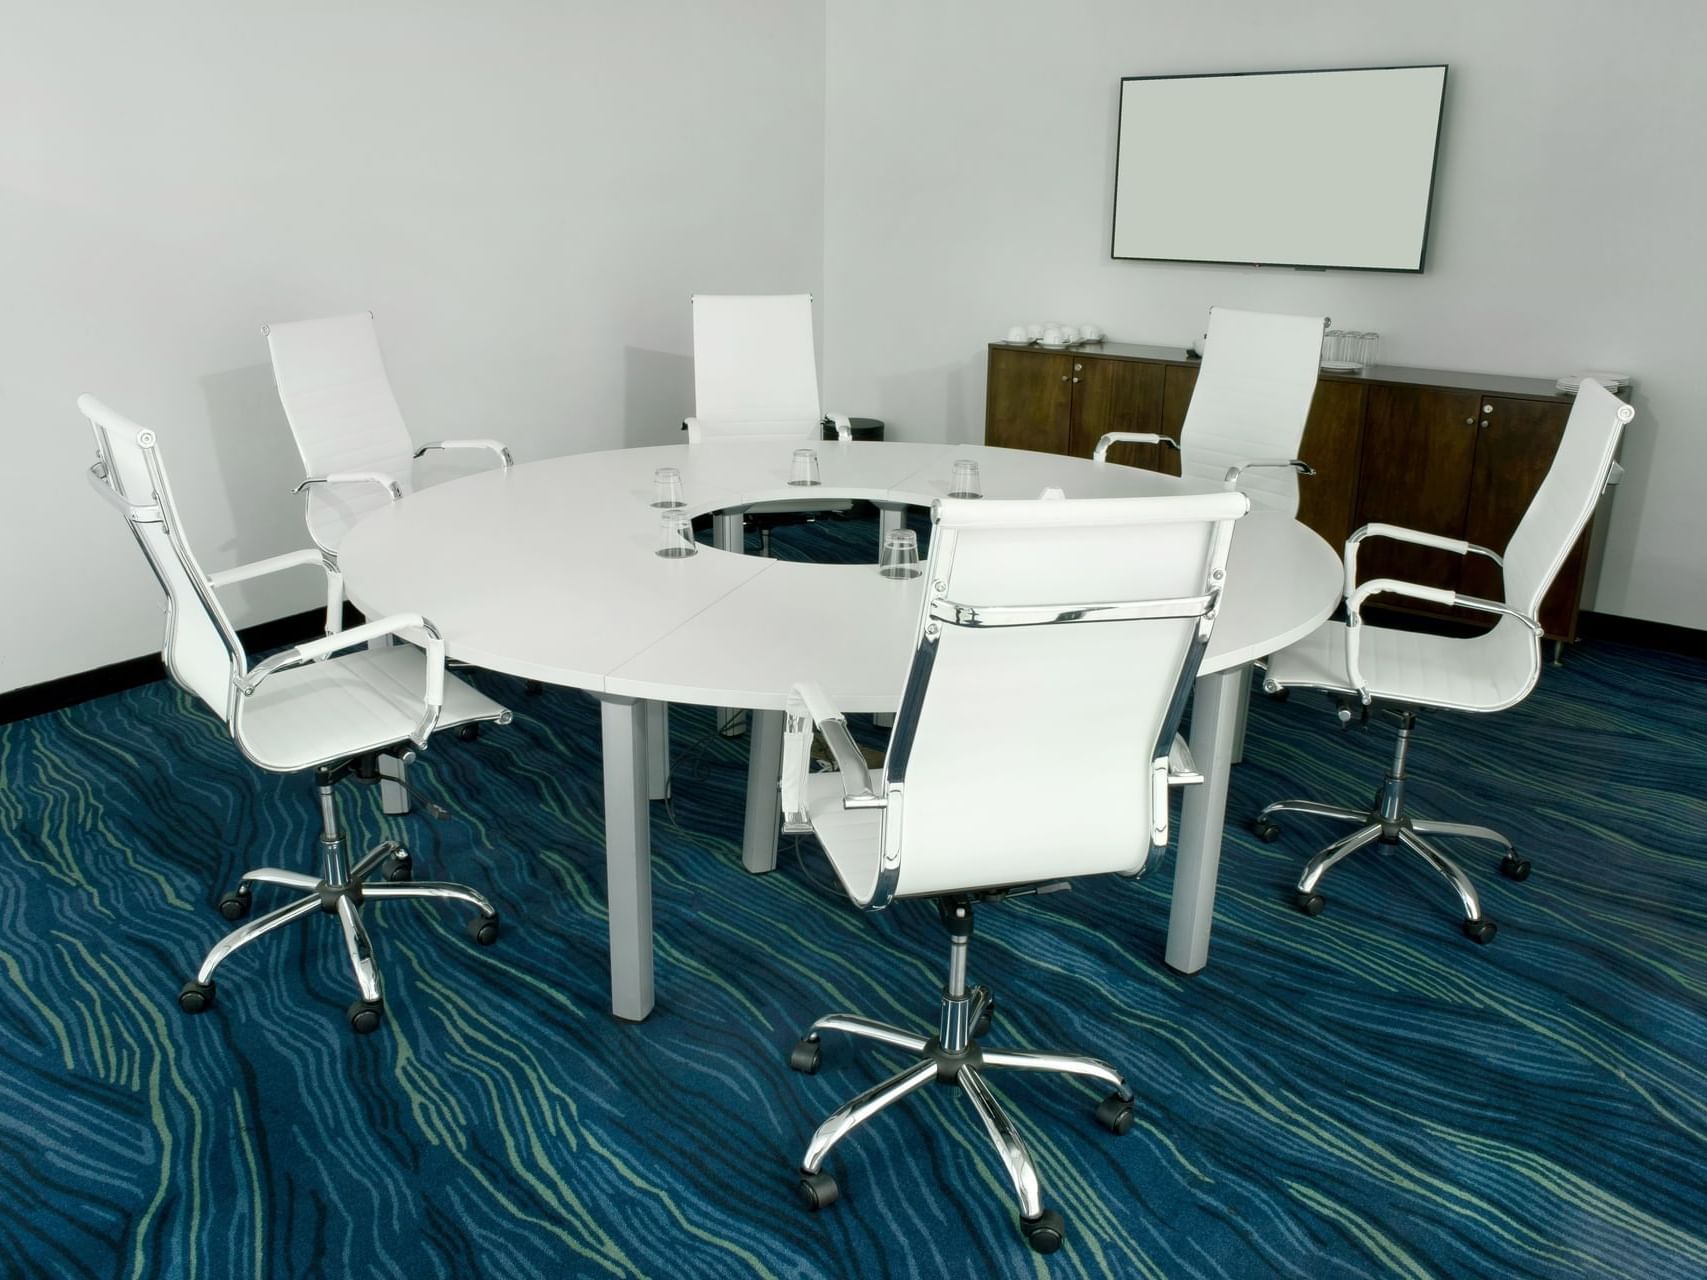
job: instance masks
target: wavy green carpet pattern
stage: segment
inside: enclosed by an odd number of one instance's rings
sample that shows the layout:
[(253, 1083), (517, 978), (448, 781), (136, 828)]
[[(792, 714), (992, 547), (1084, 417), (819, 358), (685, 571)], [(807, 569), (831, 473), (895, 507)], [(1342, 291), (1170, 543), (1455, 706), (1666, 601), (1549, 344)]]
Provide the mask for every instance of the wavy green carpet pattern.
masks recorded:
[[(843, 1144), (831, 1160), (844, 1200), (817, 1216), (796, 1207), (792, 1172), (818, 1119), (902, 1061), (875, 1046), (830, 1039), (819, 1076), (790, 1073), (785, 1052), (807, 1021), (834, 1008), (928, 1028), (947, 952), (932, 910), (915, 902), (869, 917), (851, 908), (811, 847), (786, 845), (776, 873), (749, 877), (738, 862), (746, 744), (716, 737), (704, 709), (675, 711), (675, 800), (653, 806), (659, 1009), (641, 1026), (609, 1016), (597, 708), (585, 695), (475, 676), (518, 715), (473, 743), (435, 739), (415, 777), (456, 812), (446, 821), (383, 819), (371, 790), (340, 788), (358, 847), (400, 831), (431, 874), (479, 885), (503, 913), (505, 936), (490, 950), (467, 942), (456, 911), (408, 903), (367, 911), (388, 994), (385, 1025), (369, 1038), (348, 1033), (342, 1011), (355, 994), (332, 921), (315, 918), (240, 954), (222, 969), (217, 1007), (194, 1019), (176, 1009), (175, 991), (225, 926), (212, 904), (247, 866), (312, 866), (314, 817), (308, 780), (259, 774), (179, 691), (163, 682), (0, 729), (0, 1273), (23, 1277), (537, 1277), (586, 1276), (1651, 1277), (1707, 1275), (1707, 740), (1707, 663), (1607, 644), (1572, 651), (1524, 705), (1497, 717), (1428, 716), (1412, 759), (1417, 812), (1485, 821), (1514, 834), (1537, 869), (1524, 885), (1500, 878), (1493, 854), (1461, 849), (1502, 933), (1485, 949), (1458, 935), (1450, 890), (1404, 855), (1358, 854), (1326, 879), (1327, 913), (1307, 920), (1290, 906), (1290, 882), (1327, 829), (1299, 819), (1274, 846), (1229, 829), (1210, 967), (1187, 979), (1161, 966), (1171, 861), (1135, 884), (1110, 880), (980, 910), (971, 969), (1000, 999), (990, 1042), (1093, 1051), (1122, 1065), (1139, 1094), (1138, 1125), (1116, 1140), (1091, 1121), (1096, 1092), (1063, 1079), (991, 1073), (1069, 1227), (1063, 1252), (1038, 1259), (1021, 1243), (1004, 1177), (957, 1091), (927, 1088)], [(1235, 819), (1282, 793), (1351, 800), (1371, 791), (1391, 741), (1385, 726), (1340, 734), (1322, 704), (1258, 700), (1228, 809)], [(858, 520), (777, 534), (783, 554), (860, 556), (875, 534)]]

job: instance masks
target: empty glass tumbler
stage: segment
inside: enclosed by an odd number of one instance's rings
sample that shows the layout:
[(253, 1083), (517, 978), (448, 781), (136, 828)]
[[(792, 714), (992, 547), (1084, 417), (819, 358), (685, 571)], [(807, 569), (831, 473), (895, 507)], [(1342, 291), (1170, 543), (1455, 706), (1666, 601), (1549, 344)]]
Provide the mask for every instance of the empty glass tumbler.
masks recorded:
[(910, 579), (920, 576), (922, 569), (919, 559), (917, 535), (911, 528), (888, 531), (884, 536), (879, 566), (879, 571), (882, 576), (893, 579)]
[(660, 516), (660, 539), (656, 555), (665, 558), (685, 558), (697, 553), (697, 545), (694, 540), (691, 520), (684, 511), (676, 510), (664, 510)]
[(815, 486), (821, 483), (818, 457), (814, 449), (807, 448), (794, 450), (789, 484), (797, 486)]
[(956, 460), (953, 464), (953, 477), (948, 497), (966, 499), (982, 497), (979, 463), (971, 460)]
[(654, 498), (651, 504), (655, 508), (667, 509), (682, 508), (685, 504), (682, 476), (679, 469), (674, 467), (660, 467), (654, 471)]

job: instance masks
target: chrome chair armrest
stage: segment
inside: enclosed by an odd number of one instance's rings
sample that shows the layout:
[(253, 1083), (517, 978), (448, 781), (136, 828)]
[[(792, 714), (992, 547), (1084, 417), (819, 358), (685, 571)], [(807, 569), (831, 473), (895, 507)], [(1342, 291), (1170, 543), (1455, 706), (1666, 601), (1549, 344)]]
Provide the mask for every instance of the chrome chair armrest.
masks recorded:
[(1346, 542), (1343, 553), (1345, 576), (1344, 594), (1348, 600), (1356, 589), (1356, 562), (1358, 549), (1362, 542), (1370, 538), (1383, 538), (1441, 550), (1460, 555), (1482, 555), (1503, 569), (1503, 557), (1488, 548), (1460, 539), (1433, 534), (1400, 526), (1377, 522), (1366, 525), (1353, 532)]
[(293, 493), (301, 493), (310, 487), (316, 485), (333, 485), (355, 483), (370, 483), (377, 484), (386, 489), (393, 501), (400, 500), (402, 496), (401, 488), (390, 476), (376, 472), (353, 472), (349, 473), (334, 473), (324, 476), (308, 477), (293, 488)]
[(883, 807), (886, 801), (876, 793), (865, 757), (852, 738), (845, 717), (816, 683), (802, 682), (791, 688), (786, 706), (782, 767), (780, 785), (785, 833), (800, 833), (812, 830), (806, 795), (814, 728), (822, 734), (841, 775), (845, 808)]
[(1178, 452), (1180, 448), (1178, 441), (1172, 437), (1153, 433), (1109, 432), (1101, 436), (1093, 452), (1092, 461), (1098, 463), (1104, 463), (1109, 449), (1114, 443), (1125, 443), (1166, 445)]
[(444, 702), (445, 646), (438, 630), (420, 614), (395, 614), (282, 651), (234, 679), (238, 692), (245, 697), (252, 695), (263, 682), (278, 672), (324, 659), (342, 650), (359, 646), (384, 636), (397, 636), (411, 631), (425, 634), (426, 667), (423, 695), (423, 716), (409, 737), (418, 746), (424, 748), (437, 723)]
[(485, 438), (469, 438), (467, 439), (450, 439), (428, 443), (419, 447), (412, 456), (416, 459), (433, 450), (472, 449), (486, 449), (496, 454), (503, 469), (508, 470), (513, 466), (513, 458), (507, 447), (497, 440)]
[(832, 423), (836, 431), (838, 442), (846, 442), (852, 439), (851, 419), (847, 415), (833, 414), (826, 414), (826, 419)]
[(209, 584), (216, 589), (290, 568), (303, 567), (318, 567), (324, 572), (326, 585), (324, 631), (330, 637), (342, 628), (344, 598), (343, 579), (333, 561), (319, 549), (304, 549), (220, 571), (207, 576)]
[(1312, 476), (1317, 473), (1312, 466), (1300, 459), (1262, 459), (1245, 461), (1229, 468), (1224, 477), (1224, 488), (1235, 489), (1243, 471), (1260, 468), (1289, 468), (1304, 476)]
[(1346, 651), (1349, 681), (1365, 705), (1372, 703), (1373, 697), (1361, 672), (1359, 657), (1363, 604), (1372, 597), (1385, 594), (1394, 594), (1429, 603), (1466, 608), (1476, 611), (1519, 619), (1537, 638), (1544, 631), (1537, 619), (1505, 603), (1464, 595), (1454, 591), (1391, 579), (1374, 579), (1350, 592), (1346, 598), (1347, 618)]
[(208, 574), (208, 582), (216, 589), (294, 567), (310, 567), (327, 568), (324, 554), (317, 549), (307, 548)]

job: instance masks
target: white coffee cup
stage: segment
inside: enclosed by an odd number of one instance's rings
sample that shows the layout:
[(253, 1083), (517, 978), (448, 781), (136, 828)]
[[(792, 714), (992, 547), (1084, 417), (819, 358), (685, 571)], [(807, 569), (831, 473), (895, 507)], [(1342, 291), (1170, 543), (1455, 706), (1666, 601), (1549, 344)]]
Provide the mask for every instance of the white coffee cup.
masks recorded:
[(1044, 331), (1044, 326), (1037, 324), (1030, 324), (1025, 327), (1027, 340), (1036, 341), (1040, 339)]
[(1061, 332), (1062, 340), (1066, 343), (1070, 344), (1077, 343), (1080, 339), (1080, 331), (1076, 326), (1068, 325), (1062, 327)]
[(1080, 327), (1081, 338), (1087, 342), (1098, 342), (1102, 340), (1103, 334), (1100, 328), (1095, 325), (1086, 324)]
[(1012, 343), (1024, 343), (1029, 340), (1027, 328), (1021, 324), (1009, 328), (1005, 340)]
[(1043, 345), (1052, 346), (1058, 346), (1065, 345), (1065, 340), (1062, 329), (1054, 326), (1043, 328), (1040, 341)]

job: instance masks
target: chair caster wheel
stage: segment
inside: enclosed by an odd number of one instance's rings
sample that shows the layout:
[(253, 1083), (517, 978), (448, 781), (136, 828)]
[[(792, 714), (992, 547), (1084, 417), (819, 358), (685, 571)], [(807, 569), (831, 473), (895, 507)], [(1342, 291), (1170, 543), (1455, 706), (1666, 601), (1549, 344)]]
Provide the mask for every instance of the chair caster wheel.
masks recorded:
[(204, 983), (191, 979), (181, 987), (178, 997), (178, 1003), (182, 1011), (187, 1014), (199, 1014), (211, 1008), (215, 999), (215, 984), (211, 981)]
[(1039, 1254), (1050, 1254), (1060, 1249), (1064, 1241), (1064, 1219), (1057, 1211), (1044, 1210), (1034, 1219), (1021, 1218), (1021, 1229), (1030, 1247)]
[(1272, 843), (1280, 836), (1280, 829), (1278, 825), (1266, 818), (1258, 817), (1251, 822), (1250, 827), (1253, 834), (1264, 843)]
[(1117, 1136), (1124, 1136), (1131, 1128), (1135, 1119), (1135, 1110), (1131, 1101), (1122, 1097), (1118, 1093), (1110, 1095), (1100, 1102), (1095, 1111), (1096, 1120), (1104, 1129)]
[(498, 940), (500, 933), (500, 923), (497, 916), (477, 916), (471, 919), (465, 927), (468, 936), (480, 946), (491, 946)]
[(480, 736), (480, 726), (477, 721), (463, 724), (456, 728), (456, 737), (463, 742), (472, 742), (478, 740)]
[(1532, 867), (1530, 860), (1517, 857), (1514, 853), (1509, 853), (1501, 860), (1500, 871), (1507, 877), (1515, 881), (1524, 881), (1530, 876)]
[(1325, 898), (1320, 893), (1299, 891), (1295, 896), (1295, 904), (1298, 910), (1307, 916), (1316, 916), (1321, 913), (1325, 905)]
[(978, 1040), (988, 1034), (996, 1011), (996, 1002), (994, 997), (988, 995), (986, 990), (986, 998), (978, 1018), (972, 1027), (969, 1034), (971, 1039)]
[(347, 1008), (346, 1015), (351, 1030), (357, 1034), (366, 1035), (376, 1030), (382, 1022), (383, 1002), (358, 999)]
[(821, 1043), (816, 1039), (808, 1037), (800, 1040), (794, 1045), (789, 1055), (788, 1064), (792, 1070), (805, 1074), (816, 1074), (821, 1064)]
[(797, 1192), (804, 1207), (810, 1211), (816, 1212), (836, 1202), (839, 1197), (839, 1188), (833, 1177), (823, 1172), (813, 1173), (802, 1172), (797, 1185)]
[(383, 878), (388, 882), (400, 883), (413, 881), (413, 860), (405, 853), (403, 856), (393, 855), (386, 867)]
[(1466, 936), (1479, 945), (1486, 945), (1493, 940), (1497, 932), (1497, 926), (1494, 921), (1484, 918), (1464, 920), (1461, 927)]
[(217, 908), (223, 918), (233, 922), (241, 920), (249, 915), (252, 903), (252, 891), (247, 888), (241, 888), (223, 895), (218, 901)]

